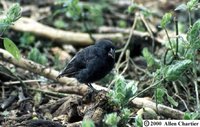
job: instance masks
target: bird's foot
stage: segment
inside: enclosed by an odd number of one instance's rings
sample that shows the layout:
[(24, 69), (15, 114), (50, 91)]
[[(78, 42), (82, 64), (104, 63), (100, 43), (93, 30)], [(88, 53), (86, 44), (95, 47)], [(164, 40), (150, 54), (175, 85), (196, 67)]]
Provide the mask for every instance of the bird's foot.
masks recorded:
[(87, 84), (90, 89), (89, 93), (90, 92), (93, 93), (97, 93), (99, 91), (97, 90), (89, 83)]

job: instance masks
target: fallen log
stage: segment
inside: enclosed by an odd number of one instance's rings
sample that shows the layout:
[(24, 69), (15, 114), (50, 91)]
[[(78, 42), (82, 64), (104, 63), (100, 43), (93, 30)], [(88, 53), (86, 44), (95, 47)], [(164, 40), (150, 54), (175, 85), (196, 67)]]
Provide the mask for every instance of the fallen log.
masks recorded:
[[(17, 20), (11, 28), (14, 30), (24, 32), (29, 32), (39, 36), (45, 37), (50, 39), (54, 41), (54, 42), (58, 42), (62, 44), (69, 44), (81, 46), (84, 46), (93, 44), (93, 41), (88, 33), (75, 32), (60, 30), (61, 29), (56, 29), (40, 23), (32, 19), (24, 17), (22, 17), (18, 20)], [(93, 38), (97, 40), (104, 38), (111, 39), (111, 40), (122, 41), (123, 37), (124, 36), (120, 33), (110, 33), (112, 34), (107, 33), (105, 34), (92, 34)]]

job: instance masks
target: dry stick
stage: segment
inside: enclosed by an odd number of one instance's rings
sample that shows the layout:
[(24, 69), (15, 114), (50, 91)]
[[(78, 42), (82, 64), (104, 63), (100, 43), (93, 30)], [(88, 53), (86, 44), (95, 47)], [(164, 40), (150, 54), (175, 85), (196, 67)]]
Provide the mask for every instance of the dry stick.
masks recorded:
[(149, 25), (146, 21), (143, 14), (139, 13), (141, 18), (141, 19), (145, 25), (147, 29), (147, 30), (149, 33), (152, 40), (152, 52), (154, 52), (155, 46), (155, 39), (153, 35), (152, 31)]
[(190, 111), (184, 99), (182, 99), (179, 95), (175, 94), (174, 96), (175, 96), (181, 100), (185, 107), (187, 111), (187, 112), (191, 112)]
[[(106, 26), (102, 26), (98, 28), (98, 32), (103, 33), (118, 33), (129, 34), (131, 30), (131, 28), (124, 28), (114, 27)], [(136, 30), (133, 30), (133, 35), (138, 36), (142, 38), (143, 37), (150, 37), (151, 38), (150, 34), (148, 33), (150, 32), (144, 32)], [(163, 43), (164, 41), (165, 40), (159, 41), (159, 39), (157, 38), (154, 39), (160, 43)]]
[(132, 27), (131, 31), (129, 35), (129, 37), (126, 43), (126, 44), (123, 49), (120, 55), (116, 65), (117, 71), (119, 70), (119, 66), (123, 56), (131, 40), (132, 34), (133, 36), (133, 31), (136, 25), (137, 21), (137, 14), (138, 16), (137, 12), (132, 26)]
[(54, 88), (55, 87), (48, 87), (49, 90), (57, 92), (65, 93), (74, 94), (81, 95), (85, 95), (87, 92), (87, 88), (83, 85), (80, 85), (76, 86), (58, 86)]
[[(54, 70), (50, 68), (46, 68), (45, 66), (35, 63), (32, 61), (22, 58), (20, 60), (16, 60), (10, 53), (3, 49), (0, 49), (0, 59), (4, 61), (6, 61), (15, 65), (21, 68), (28, 70), (37, 74), (39, 74), (53, 80), (56, 80), (56, 76), (60, 73), (59, 72)], [(73, 80), (67, 78), (63, 78), (57, 81), (61, 82), (60, 83), (64, 84), (64, 83), (69, 85), (72, 84), (73, 86)]]
[(130, 50), (127, 50), (126, 53), (126, 64), (123, 70), (120, 75), (123, 75), (128, 68), (130, 57)]
[[(22, 58), (19, 60), (17, 60), (8, 52), (6, 50), (0, 49), (0, 60), (5, 61), (6, 61), (15, 65), (21, 68), (28, 70), (37, 74), (42, 75), (50, 79), (55, 80), (58, 75), (59, 72), (58, 72), (55, 70), (48, 68), (45, 67), (39, 64), (35, 63), (32, 61)], [(163, 105), (158, 105), (158, 112), (164, 116), (165, 116), (177, 119), (182, 119), (184, 113), (178, 110), (174, 109), (171, 108)], [(149, 107), (150, 104), (150, 108), (157, 109), (155, 108), (156, 104), (154, 102), (148, 101), (144, 99), (135, 97), (133, 100), (131, 100), (133, 103), (134, 104), (141, 108), (144, 107)], [(58, 82), (65, 84), (71, 85), (75, 85), (78, 84), (73, 82), (76, 80), (65, 77), (58, 80)], [(101, 88), (102, 89), (108, 91), (109, 91), (109, 89), (97, 85), (93, 85), (97, 90)], [(172, 114), (169, 116), (170, 112)], [(44, 91), (47, 92), (49, 91)]]
[(160, 114), (169, 118), (179, 119), (183, 119), (184, 113), (181, 111), (174, 109), (171, 108), (164, 105), (158, 104), (157, 107), (159, 108), (156, 108), (156, 103), (155, 103), (144, 98), (134, 98), (136, 99), (132, 100), (133, 105), (137, 107), (148, 107), (156, 111)]
[[(53, 28), (46, 25), (44, 25), (32, 19), (24, 17), (22, 17), (17, 21), (16, 21), (12, 27), (12, 29), (19, 31), (26, 32), (30, 32), (34, 34), (54, 40), (63, 44), (69, 44), (81, 46), (85, 46), (88, 45), (93, 44), (93, 42), (89, 34), (85, 33), (78, 32), (74, 32), (66, 31), (58, 29)], [(123, 35), (119, 33), (112, 34), (108, 34), (93, 34), (93, 37), (97, 40), (101, 39), (102, 38), (106, 38), (108, 39), (122, 41), (123, 37)]]
[(44, 90), (33, 88), (28, 88), (28, 89), (33, 91), (40, 92), (52, 95), (62, 97), (70, 96), (72, 94), (67, 94), (63, 93), (55, 92)]
[(82, 126), (82, 121), (77, 121), (79, 122), (68, 123), (67, 126), (68, 127), (78, 127)]
[(3, 85), (12, 85), (21, 84), (21, 82), (26, 83), (40, 82), (44, 81), (42, 80), (23, 80), (21, 81), (13, 81), (3, 82)]

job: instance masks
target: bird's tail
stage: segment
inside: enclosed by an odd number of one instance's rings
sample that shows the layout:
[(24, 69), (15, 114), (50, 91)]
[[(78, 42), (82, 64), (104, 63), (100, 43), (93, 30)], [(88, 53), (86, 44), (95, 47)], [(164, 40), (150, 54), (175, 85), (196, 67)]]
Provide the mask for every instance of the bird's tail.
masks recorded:
[(59, 78), (67, 76), (65, 77), (72, 77), (79, 73), (79, 71), (77, 71), (73, 68), (64, 68), (63, 71), (60, 72), (56, 79), (60, 79)]

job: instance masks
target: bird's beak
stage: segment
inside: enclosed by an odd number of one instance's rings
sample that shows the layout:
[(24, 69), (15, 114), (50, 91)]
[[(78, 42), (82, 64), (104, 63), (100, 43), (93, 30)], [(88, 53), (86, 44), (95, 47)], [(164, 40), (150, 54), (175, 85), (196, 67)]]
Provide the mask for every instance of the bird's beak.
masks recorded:
[(115, 50), (111, 48), (109, 52), (108, 51), (108, 56), (109, 56), (114, 59), (115, 59)]

